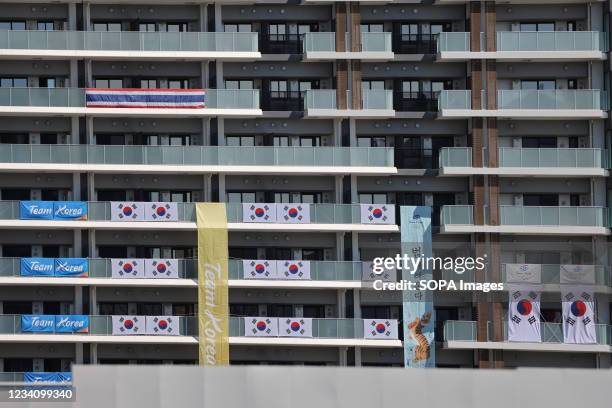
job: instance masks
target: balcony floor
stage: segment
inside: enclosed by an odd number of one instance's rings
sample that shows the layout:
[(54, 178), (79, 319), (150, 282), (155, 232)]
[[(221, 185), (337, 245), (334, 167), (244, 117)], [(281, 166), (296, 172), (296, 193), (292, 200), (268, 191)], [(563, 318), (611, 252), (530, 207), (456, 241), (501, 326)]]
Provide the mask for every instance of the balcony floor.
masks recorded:
[(499, 342), (485, 342), (469, 341), (453, 340), (444, 342), (444, 349), (463, 350), (474, 350), (478, 349), (520, 351), (547, 352), (561, 352), (584, 353), (612, 353), (612, 346), (597, 344), (576, 344), (554, 343), (508, 342), (509, 341)]

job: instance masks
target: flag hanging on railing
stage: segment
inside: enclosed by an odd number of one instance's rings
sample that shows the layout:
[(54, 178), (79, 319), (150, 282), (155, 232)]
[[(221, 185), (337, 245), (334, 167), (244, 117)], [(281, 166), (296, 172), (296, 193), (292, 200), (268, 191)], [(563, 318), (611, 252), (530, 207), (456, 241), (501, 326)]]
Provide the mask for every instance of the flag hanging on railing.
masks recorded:
[(508, 285), (509, 297), (508, 322), (508, 341), (515, 342), (541, 342), (540, 307), (541, 288), (537, 285), (526, 286), (512, 285)]
[(279, 324), (279, 336), (284, 337), (313, 337), (312, 326), (312, 318), (304, 318), (299, 317), (295, 318), (278, 318)]
[(278, 318), (260, 317), (244, 317), (245, 333), (246, 337), (274, 337), (278, 336)]
[(562, 297), (562, 305), (563, 327), (564, 343), (581, 344), (597, 343), (595, 315), (595, 309), (594, 294), (592, 289), (588, 287), (579, 287), (567, 285), (562, 285), (561, 291)]
[(86, 100), (86, 107), (95, 108), (152, 108), (175, 109), (198, 109), (206, 107), (206, 90), (202, 89), (147, 89), (125, 88), (88, 88), (85, 90)]
[(277, 261), (257, 260), (243, 260), (243, 275), (244, 279), (277, 279)]

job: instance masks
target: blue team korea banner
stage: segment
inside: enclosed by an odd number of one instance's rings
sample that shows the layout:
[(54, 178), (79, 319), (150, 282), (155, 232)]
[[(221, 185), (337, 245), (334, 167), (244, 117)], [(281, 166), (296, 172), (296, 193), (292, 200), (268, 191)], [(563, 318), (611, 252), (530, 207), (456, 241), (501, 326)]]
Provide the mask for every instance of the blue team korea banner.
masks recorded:
[(21, 315), (21, 332), (49, 333), (53, 333), (55, 328), (55, 315)]
[(144, 89), (122, 88), (88, 88), (86, 91), (86, 107), (91, 108), (153, 108), (176, 109), (194, 109), (206, 107), (206, 90), (202, 89)]
[(55, 258), (54, 261), (54, 276), (75, 277), (87, 277), (89, 273), (88, 260), (84, 258)]
[(37, 383), (42, 382), (57, 383), (72, 382), (72, 372), (24, 372), (24, 383)]
[(55, 315), (55, 322), (54, 327), (55, 333), (89, 333), (89, 316), (85, 315)]
[(54, 258), (21, 258), (20, 263), (20, 276), (54, 276)]
[[(435, 313), (433, 305), (433, 295), (431, 291), (419, 291), (417, 283), (417, 290), (403, 290), (403, 315), (404, 351), (405, 367), (413, 367), (418, 368), (435, 367), (435, 341), (434, 337), (435, 321)], [(401, 244), (402, 254), (406, 254), (410, 257), (432, 257), (431, 207), (425, 206), (401, 206), (400, 210), (401, 222)], [(433, 278), (432, 270), (422, 268), (413, 274), (403, 271), (402, 278), (411, 281), (429, 280)]]
[(45, 220), (52, 220), (54, 211), (53, 202), (47, 201), (20, 201), (20, 219), (26, 220), (30, 219)]
[(87, 216), (88, 212), (87, 203), (78, 201), (59, 201), (53, 203), (53, 219), (58, 220), (87, 220)]

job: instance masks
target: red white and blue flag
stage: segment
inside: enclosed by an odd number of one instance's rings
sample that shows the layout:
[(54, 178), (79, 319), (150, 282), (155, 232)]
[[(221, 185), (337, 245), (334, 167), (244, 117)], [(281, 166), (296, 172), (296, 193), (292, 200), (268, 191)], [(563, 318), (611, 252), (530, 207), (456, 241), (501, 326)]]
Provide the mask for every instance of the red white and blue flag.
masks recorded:
[(312, 318), (279, 318), (279, 336), (284, 337), (313, 337), (312, 328)]
[(242, 203), (243, 211), (243, 222), (254, 223), (273, 223), (277, 221), (276, 206), (275, 204), (257, 203)]
[(541, 287), (537, 285), (528, 285), (524, 286), (512, 285), (508, 285), (509, 295), (508, 324), (508, 341), (513, 342), (541, 342), (540, 307)]
[(581, 344), (588, 344), (597, 343), (595, 312), (595, 307), (594, 294), (592, 288), (584, 287), (570, 286), (566, 287), (562, 284), (562, 307), (563, 329), (564, 343)]
[(244, 279), (277, 279), (277, 268), (276, 261), (258, 260), (243, 260), (243, 275)]
[(111, 221), (143, 221), (145, 218), (145, 207), (144, 203), (140, 202), (111, 202)]
[(112, 316), (112, 335), (128, 335), (145, 334), (145, 316)]
[(174, 259), (145, 259), (145, 278), (153, 278), (157, 279), (161, 278), (172, 279), (179, 279), (178, 266), (178, 260)]
[(174, 202), (152, 202), (144, 204), (145, 206), (145, 220), (150, 221), (178, 221), (178, 203)]
[(179, 318), (174, 316), (146, 316), (146, 334), (155, 335), (180, 335), (179, 326)]
[(297, 280), (311, 280), (310, 265), (310, 261), (293, 261), (277, 261), (278, 279)]
[(111, 259), (111, 274), (112, 278), (138, 278), (145, 279), (145, 263), (143, 259)]
[(398, 339), (398, 321), (394, 319), (366, 319), (363, 321), (364, 325), (364, 338), (369, 339)]
[(244, 317), (245, 331), (245, 335), (249, 337), (278, 337), (278, 318), (260, 317)]
[(383, 204), (361, 204), (360, 209), (360, 216), (362, 224), (395, 224), (395, 208), (393, 205)]
[(310, 223), (310, 208), (309, 204), (277, 204), (277, 217), (279, 222), (286, 223)]
[(87, 88), (85, 92), (86, 100), (86, 107), (93, 108), (152, 108), (175, 109), (200, 109), (206, 107), (206, 90), (202, 89), (150, 89), (128, 88)]

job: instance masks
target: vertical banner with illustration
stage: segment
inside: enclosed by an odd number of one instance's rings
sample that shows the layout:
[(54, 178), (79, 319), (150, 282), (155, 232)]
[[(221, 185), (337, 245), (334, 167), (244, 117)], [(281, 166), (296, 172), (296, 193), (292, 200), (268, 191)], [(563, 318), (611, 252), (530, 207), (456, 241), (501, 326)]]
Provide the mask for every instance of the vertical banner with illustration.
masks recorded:
[(198, 237), (198, 297), (199, 365), (210, 366), (229, 365), (229, 313), (228, 290), (228, 239), (226, 207), (224, 203), (196, 203), (196, 210)]
[[(404, 359), (405, 367), (423, 368), (430, 367), (435, 367), (435, 343), (434, 339), (435, 325), (435, 314), (433, 304), (433, 295), (431, 291), (403, 290), (403, 325), (404, 347)], [(431, 207), (425, 206), (401, 206), (400, 210), (401, 222), (401, 246), (402, 254), (406, 254), (410, 257), (432, 257)], [(427, 269), (421, 269), (412, 274), (407, 271), (402, 271), (402, 278), (411, 281), (428, 280), (433, 278), (432, 271)]]

